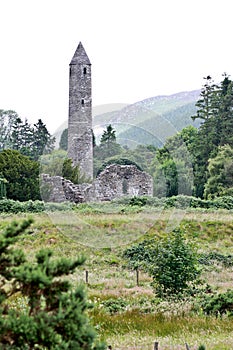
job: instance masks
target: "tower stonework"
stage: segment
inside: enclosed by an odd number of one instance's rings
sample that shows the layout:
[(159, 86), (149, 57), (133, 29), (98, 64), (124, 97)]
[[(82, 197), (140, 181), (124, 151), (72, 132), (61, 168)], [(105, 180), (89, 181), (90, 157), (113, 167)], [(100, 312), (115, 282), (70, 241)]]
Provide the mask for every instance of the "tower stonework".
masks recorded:
[(81, 42), (80, 42), (70, 63), (69, 88), (69, 108), (68, 131), (68, 157), (72, 159), (74, 166), (79, 165), (81, 174), (85, 176), (86, 179), (93, 180), (93, 146), (92, 123), (92, 99), (91, 76), (91, 64), (89, 59)]

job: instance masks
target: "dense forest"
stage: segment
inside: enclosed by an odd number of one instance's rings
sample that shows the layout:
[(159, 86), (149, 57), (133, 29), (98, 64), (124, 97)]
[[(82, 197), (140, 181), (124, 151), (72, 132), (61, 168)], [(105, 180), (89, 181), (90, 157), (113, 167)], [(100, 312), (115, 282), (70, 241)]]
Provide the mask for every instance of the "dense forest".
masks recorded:
[[(115, 129), (109, 124), (103, 133), (98, 146), (93, 135), (94, 155), (94, 173), (95, 177), (109, 163), (129, 164), (135, 164), (141, 169), (151, 174), (154, 180), (154, 197), (169, 197), (182, 194), (207, 199), (224, 196), (233, 196), (233, 82), (228, 75), (224, 74), (221, 82), (217, 84), (209, 75), (204, 80), (204, 84), (196, 104), (195, 114), (190, 116), (190, 124), (192, 120), (200, 120), (199, 128), (189, 125), (184, 128), (168, 139), (159, 147), (153, 145), (143, 144), (143, 134), (139, 135), (142, 143), (133, 149), (119, 143), (117, 137)], [(52, 175), (61, 175), (70, 179), (75, 183), (80, 183), (86, 180), (79, 176), (79, 167), (72, 168), (71, 162), (67, 157), (67, 128), (63, 131), (59, 144), (59, 149), (54, 150), (55, 140), (40, 119), (35, 125), (30, 125), (26, 119), (24, 123), (16, 112), (0, 110), (0, 123), (1, 127), (0, 144), (0, 168), (1, 196), (19, 200), (40, 199), (39, 182), (39, 173), (43, 172)]]

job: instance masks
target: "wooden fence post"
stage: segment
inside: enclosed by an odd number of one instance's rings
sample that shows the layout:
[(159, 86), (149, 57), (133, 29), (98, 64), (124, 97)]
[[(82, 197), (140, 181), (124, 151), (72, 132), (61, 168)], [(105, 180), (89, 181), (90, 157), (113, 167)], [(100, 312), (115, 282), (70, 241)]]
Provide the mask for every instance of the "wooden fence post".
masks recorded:
[(88, 283), (88, 271), (86, 269), (85, 274), (85, 279), (87, 285)]
[(158, 344), (160, 343), (156, 342), (154, 344), (154, 350), (158, 350)]
[(136, 285), (139, 286), (139, 271), (140, 270), (136, 269)]

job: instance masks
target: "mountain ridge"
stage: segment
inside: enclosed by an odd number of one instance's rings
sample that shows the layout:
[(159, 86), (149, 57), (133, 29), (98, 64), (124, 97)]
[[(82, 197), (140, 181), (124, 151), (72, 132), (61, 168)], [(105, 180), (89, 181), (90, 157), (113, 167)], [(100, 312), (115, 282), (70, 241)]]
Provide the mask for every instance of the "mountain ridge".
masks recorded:
[[(134, 147), (138, 144), (152, 144), (159, 147), (165, 142), (166, 138), (174, 135), (175, 133), (188, 125), (193, 125), (197, 128), (201, 124), (197, 121), (193, 122), (191, 116), (195, 114), (196, 110), (196, 103), (200, 95), (200, 90), (193, 90), (189, 91), (183, 91), (169, 95), (159, 95), (141, 100), (129, 105), (117, 103), (94, 107), (93, 110), (93, 129), (98, 143), (103, 132), (107, 125), (111, 124), (116, 131), (117, 141), (121, 144), (130, 147)], [(59, 140), (62, 132), (68, 126), (68, 121), (65, 121), (59, 129), (55, 132), (54, 136)]]

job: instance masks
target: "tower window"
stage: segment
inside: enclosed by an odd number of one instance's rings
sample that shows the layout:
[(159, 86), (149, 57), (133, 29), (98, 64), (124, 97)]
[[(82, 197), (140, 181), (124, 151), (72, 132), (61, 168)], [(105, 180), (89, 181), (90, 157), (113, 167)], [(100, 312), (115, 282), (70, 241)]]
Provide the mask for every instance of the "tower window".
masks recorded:
[(83, 107), (84, 103), (84, 99), (81, 99), (81, 104)]
[(87, 68), (85, 67), (84, 67), (83, 72), (84, 76), (87, 72)]

